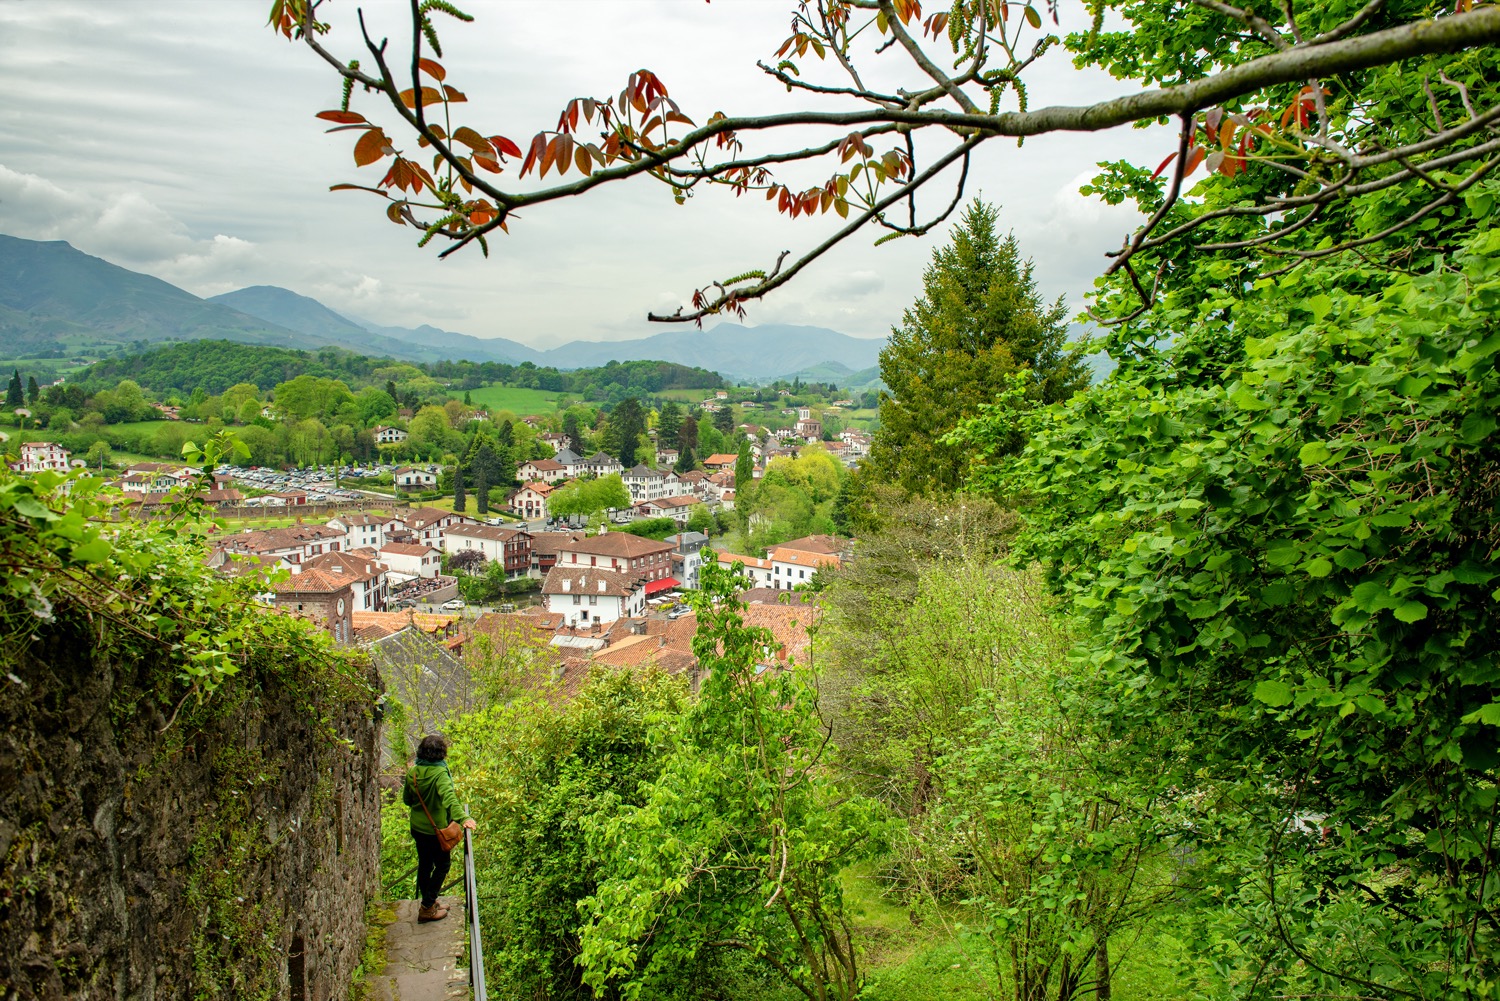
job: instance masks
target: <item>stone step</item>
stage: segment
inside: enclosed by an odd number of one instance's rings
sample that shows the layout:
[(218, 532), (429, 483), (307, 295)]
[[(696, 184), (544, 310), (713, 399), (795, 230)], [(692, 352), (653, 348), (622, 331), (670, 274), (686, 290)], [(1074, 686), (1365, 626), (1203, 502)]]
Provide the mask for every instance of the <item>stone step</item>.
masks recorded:
[(466, 929), (462, 897), (442, 897), (439, 902), (450, 909), (447, 917), (437, 922), (418, 923), (417, 917), (420, 906), (416, 901), (395, 902), (396, 920), (386, 928), (385, 943), (387, 962), (382, 975), (371, 978), (371, 997), (380, 1001), (453, 1001), (469, 997), (468, 970), (460, 965), (465, 951)]

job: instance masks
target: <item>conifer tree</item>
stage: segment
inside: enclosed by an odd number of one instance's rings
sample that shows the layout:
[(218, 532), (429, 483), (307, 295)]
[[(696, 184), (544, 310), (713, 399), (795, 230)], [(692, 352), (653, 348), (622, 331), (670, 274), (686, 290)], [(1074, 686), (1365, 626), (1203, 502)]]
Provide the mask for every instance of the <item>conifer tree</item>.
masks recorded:
[(725, 435), (731, 434), (735, 427), (732, 407), (725, 402), (714, 414), (713, 421), (715, 428)]
[[(476, 512), (481, 516), (489, 514), (489, 492), (488, 463), (481, 461), (475, 461), (474, 468), (476, 503)], [(482, 451), (488, 451), (487, 447)]]
[(661, 447), (673, 447), (677, 441), (682, 424), (682, 410), (674, 401), (667, 401), (662, 406), (659, 413), (657, 423), (657, 440)]
[(6, 402), (7, 407), (19, 407), (23, 405), (24, 401), (23, 385), (17, 368), (14, 372), (7, 389)]
[(453, 507), (454, 511), (462, 513), (466, 510), (467, 500), (464, 488), (464, 475), (462, 466), (456, 466), (454, 472), (453, 480), (454, 486), (454, 502)]
[(877, 479), (893, 482), (912, 493), (951, 493), (961, 485), (966, 468), (963, 449), (940, 440), (963, 419), (977, 415), (981, 406), (995, 401), (1014, 373), (1026, 370), (1026, 397), (1036, 404), (1065, 399), (1089, 383), (1080, 348), (1067, 343), (1066, 309), (1061, 298), (1049, 306), (1040, 298), (1031, 261), (1023, 259), (1014, 236), (1000, 237), (996, 230), (997, 208), (977, 200), (968, 206), (948, 245), (936, 250), (923, 277), (923, 294), (907, 311), (880, 356), (880, 374), (888, 389), (879, 406), (880, 425), (873, 441), (869, 465)]
[(581, 455), (583, 451), (583, 440), (577, 415), (570, 411), (565, 414), (563, 422), (563, 434), (567, 437), (566, 447)]
[(634, 397), (629, 397), (616, 406), (610, 415), (607, 433), (606, 446), (624, 467), (629, 468), (635, 465), (640, 436), (645, 431), (645, 414), (639, 400)]
[(35, 405), (39, 401), (40, 395), (40, 389), (38, 384), (34, 375), (28, 377), (27, 388), (27, 400), (31, 405)]

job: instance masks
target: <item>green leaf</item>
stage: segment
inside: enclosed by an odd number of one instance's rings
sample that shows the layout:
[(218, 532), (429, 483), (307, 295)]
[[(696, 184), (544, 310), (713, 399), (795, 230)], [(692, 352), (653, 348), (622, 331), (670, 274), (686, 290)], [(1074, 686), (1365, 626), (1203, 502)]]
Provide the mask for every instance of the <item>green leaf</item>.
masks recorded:
[(1308, 309), (1312, 314), (1315, 322), (1321, 322), (1331, 310), (1332, 302), (1328, 295), (1320, 293), (1309, 298), (1306, 304)]
[(1332, 453), (1323, 442), (1313, 441), (1303, 445), (1299, 452), (1299, 459), (1303, 465), (1319, 465), (1324, 463), (1332, 457)]
[(20, 514), (32, 519), (51, 521), (58, 519), (58, 515), (33, 496), (19, 496), (14, 503), (14, 509)]
[(1417, 601), (1407, 601), (1395, 609), (1394, 614), (1398, 620), (1409, 623), (1413, 623), (1425, 619), (1428, 611), (1426, 605)]
[(1479, 722), (1487, 725), (1500, 726), (1500, 702), (1492, 702), (1482, 707), (1475, 712), (1466, 715), (1461, 719), (1466, 723)]
[(1269, 409), (1270, 404), (1262, 400), (1248, 389), (1242, 387), (1231, 396), (1231, 402), (1241, 410), (1258, 411)]
[(1256, 699), (1272, 707), (1280, 707), (1291, 703), (1293, 698), (1293, 689), (1287, 683), (1279, 681), (1262, 681), (1255, 686), (1254, 694)]
[(109, 558), (113, 550), (109, 542), (104, 539), (97, 538), (73, 547), (72, 552), (73, 559), (80, 562), (91, 563), (101, 562)]
[(1309, 562), (1304, 569), (1311, 576), (1315, 578), (1321, 578), (1326, 577), (1331, 573), (1333, 566), (1332, 562), (1324, 558), (1320, 557)]
[(1495, 431), (1497, 424), (1494, 415), (1476, 411), (1470, 413), (1465, 417), (1460, 426), (1460, 436), (1466, 444), (1477, 444), (1485, 440)]

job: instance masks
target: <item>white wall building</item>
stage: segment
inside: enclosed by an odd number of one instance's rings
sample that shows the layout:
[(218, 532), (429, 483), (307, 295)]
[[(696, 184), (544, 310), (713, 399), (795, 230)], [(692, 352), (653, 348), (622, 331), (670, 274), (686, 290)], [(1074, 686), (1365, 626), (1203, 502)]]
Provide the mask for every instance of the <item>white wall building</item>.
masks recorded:
[(598, 568), (576, 568), (560, 565), (549, 571), (542, 587), (549, 611), (561, 615), (568, 626), (586, 627), (615, 621), (620, 618), (643, 615), (645, 608), (645, 586), (628, 575)]
[(393, 474), (394, 481), (396, 486), (407, 489), (431, 489), (436, 487), (438, 479), (437, 474), (429, 470), (412, 467), (402, 467), (395, 470)]
[(328, 527), (344, 532), (345, 536), (344, 552), (359, 548), (370, 548), (377, 551), (385, 545), (390, 533), (406, 527), (400, 519), (366, 514), (350, 514), (336, 517), (327, 522)]
[(59, 472), (68, 472), (70, 453), (59, 445), (49, 442), (37, 441), (23, 443), (20, 448), (20, 463), (18, 472), (32, 473), (48, 470)]
[(409, 433), (399, 428), (381, 425), (376, 425), (371, 432), (377, 444), (397, 444), (407, 439)]
[(769, 560), (723, 552), (719, 552), (716, 557), (721, 568), (728, 570), (736, 563), (742, 564), (742, 574), (748, 581), (748, 587), (772, 587), (774, 578), (772, 562)]
[(406, 543), (388, 543), (379, 550), (379, 558), (391, 572), (403, 575), (408, 578), (412, 577), (433, 578), (439, 575), (441, 564), (441, 555), (438, 550), (427, 545)]

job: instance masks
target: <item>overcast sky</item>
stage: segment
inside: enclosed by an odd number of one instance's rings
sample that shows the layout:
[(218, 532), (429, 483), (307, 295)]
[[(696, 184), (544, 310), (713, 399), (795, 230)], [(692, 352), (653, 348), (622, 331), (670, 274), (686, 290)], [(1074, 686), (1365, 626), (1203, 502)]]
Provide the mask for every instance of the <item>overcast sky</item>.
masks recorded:
[[(388, 223), (372, 195), (327, 191), (334, 182), (377, 180), (376, 168), (354, 168), (351, 133), (325, 135), (314, 113), (338, 105), (338, 79), (301, 46), (286, 43), (264, 26), (270, 0), (0, 0), (0, 232), (33, 239), (65, 239), (80, 249), (207, 296), (258, 283), (284, 286), (356, 317), (394, 325), (430, 324), (478, 336), (503, 336), (544, 348), (575, 338), (613, 339), (657, 332), (644, 318), (648, 310), (672, 309), (706, 281), (770, 265), (781, 250), (797, 252), (818, 242), (838, 218), (790, 221), (759, 199), (708, 191), (679, 208), (662, 185), (642, 179), (530, 210), (493, 243), (489, 261), (472, 252), (439, 262), (433, 249), (417, 250), (414, 231)], [(713, 110), (760, 114), (805, 105), (755, 68), (786, 37), (790, 0), (471, 0), (475, 24), (441, 23), (450, 82), (468, 94), (472, 123), (525, 144), (572, 96), (616, 94), (631, 71), (644, 65), (659, 74), (686, 113), (701, 123)], [(1047, 296), (1065, 295), (1074, 310), (1134, 218), (1076, 193), (1101, 159), (1156, 163), (1171, 143), (1160, 131), (1121, 130), (1103, 135), (1053, 136), (983, 147), (968, 189), (1002, 205), (1002, 222), (1036, 261), (1039, 283)], [(885, 336), (920, 289), (920, 272), (941, 236), (871, 247), (874, 231), (828, 254), (793, 284), (750, 308), (749, 322), (824, 325), (855, 336)], [(1089, 102), (1128, 91), (1102, 74), (1077, 72), (1059, 46), (1034, 69), (1030, 105)], [(349, 32), (355, 0), (336, 0), (328, 11), (338, 27), (329, 44), (342, 55), (359, 56)], [(406, 3), (366, 0), (370, 22), (400, 39)], [(874, 84), (917, 83), (893, 51), (871, 62)], [(925, 196), (935, 206), (952, 196), (950, 186)]]

